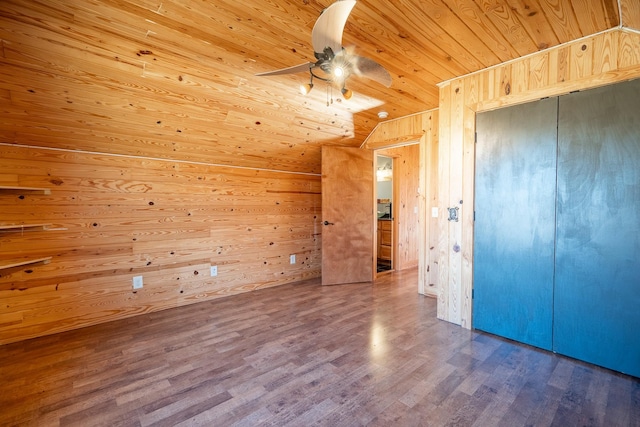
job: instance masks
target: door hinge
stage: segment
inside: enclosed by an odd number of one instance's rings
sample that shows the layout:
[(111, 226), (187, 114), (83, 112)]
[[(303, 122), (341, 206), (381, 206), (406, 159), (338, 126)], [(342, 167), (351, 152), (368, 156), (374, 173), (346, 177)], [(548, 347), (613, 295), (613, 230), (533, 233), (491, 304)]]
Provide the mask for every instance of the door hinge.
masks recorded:
[(475, 297), (475, 291), (476, 290), (472, 289), (472, 299), (476, 298)]
[(475, 132), (474, 135), (474, 141), (476, 144), (478, 140), (477, 136), (477, 132)]
[(473, 214), (473, 220), (475, 223), (476, 219), (476, 212), (474, 209)]

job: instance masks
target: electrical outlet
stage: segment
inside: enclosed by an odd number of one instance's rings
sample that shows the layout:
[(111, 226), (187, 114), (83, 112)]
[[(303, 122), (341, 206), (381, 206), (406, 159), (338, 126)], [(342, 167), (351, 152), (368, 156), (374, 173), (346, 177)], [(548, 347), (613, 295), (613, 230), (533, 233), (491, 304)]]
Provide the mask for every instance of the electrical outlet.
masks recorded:
[(432, 216), (433, 218), (437, 218), (438, 216), (438, 208), (436, 207), (432, 207)]
[(133, 289), (135, 290), (143, 288), (143, 276), (134, 276), (133, 279)]
[(290, 257), (290, 264), (295, 264), (296, 262), (296, 256), (295, 254), (291, 254)]
[(211, 266), (210, 269), (210, 276), (213, 277), (217, 276), (218, 272), (217, 266)]

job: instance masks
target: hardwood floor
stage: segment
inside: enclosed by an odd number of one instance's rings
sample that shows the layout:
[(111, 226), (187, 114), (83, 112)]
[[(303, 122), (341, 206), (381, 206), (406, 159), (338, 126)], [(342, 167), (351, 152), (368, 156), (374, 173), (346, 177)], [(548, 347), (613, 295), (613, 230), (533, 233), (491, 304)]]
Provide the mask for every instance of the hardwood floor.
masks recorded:
[(640, 426), (640, 380), (482, 333), (473, 332), (436, 319), (436, 301), (417, 295), (417, 271), (387, 273), (377, 283), (321, 287), (317, 280), (258, 291), (0, 347), (0, 425), (91, 426), (205, 425), (210, 426), (362, 426)]

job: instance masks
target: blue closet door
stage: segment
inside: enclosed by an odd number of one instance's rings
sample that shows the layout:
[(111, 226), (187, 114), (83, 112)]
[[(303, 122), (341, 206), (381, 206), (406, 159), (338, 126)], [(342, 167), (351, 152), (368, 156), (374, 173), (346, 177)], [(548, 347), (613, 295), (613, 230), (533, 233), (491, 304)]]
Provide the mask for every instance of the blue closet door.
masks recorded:
[(557, 97), (513, 107), (478, 114), (476, 118), (477, 143), (476, 152), (473, 327), (478, 329), (549, 350), (552, 344), (553, 285), (556, 184), (557, 120)]
[(554, 312), (554, 350), (559, 353), (640, 377), (640, 80), (629, 82), (560, 97), (558, 139), (558, 201), (556, 274)]

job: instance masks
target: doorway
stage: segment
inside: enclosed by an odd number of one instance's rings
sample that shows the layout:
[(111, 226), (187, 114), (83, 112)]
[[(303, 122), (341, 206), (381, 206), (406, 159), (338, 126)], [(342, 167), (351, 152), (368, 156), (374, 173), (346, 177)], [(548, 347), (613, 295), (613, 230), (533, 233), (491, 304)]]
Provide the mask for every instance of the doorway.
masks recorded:
[(393, 225), (394, 217), (393, 212), (394, 190), (393, 168), (394, 158), (377, 154), (376, 157), (376, 184), (375, 188), (376, 196), (376, 211), (377, 215), (376, 232), (376, 268), (377, 274), (394, 270), (394, 240)]

